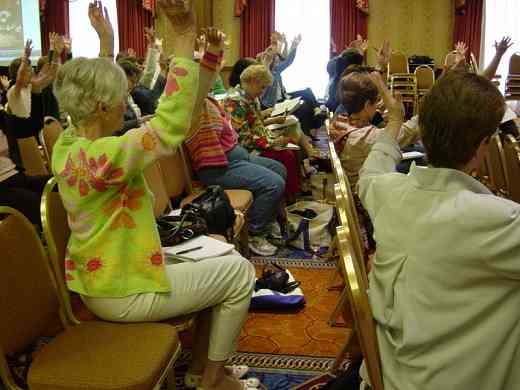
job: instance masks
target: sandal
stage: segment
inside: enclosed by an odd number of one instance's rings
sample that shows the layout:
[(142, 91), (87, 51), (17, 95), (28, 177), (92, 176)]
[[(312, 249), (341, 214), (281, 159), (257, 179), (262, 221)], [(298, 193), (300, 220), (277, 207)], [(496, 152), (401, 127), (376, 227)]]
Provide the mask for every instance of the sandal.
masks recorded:
[[(246, 375), (249, 371), (249, 367), (246, 365), (232, 365), (230, 366), (225, 366), (226, 369), (230, 371), (231, 376), (236, 379), (240, 379)], [(186, 388), (195, 388), (199, 385), (201, 381), (202, 375), (186, 373), (184, 377), (184, 384)], [(247, 385), (254, 388), (259, 386), (260, 381), (256, 378), (249, 378), (245, 381), (249, 381)]]
[[(260, 385), (260, 381), (256, 378), (251, 378), (244, 380), (239, 380), (242, 385), (242, 389), (245, 390), (256, 390), (258, 389)], [(200, 387), (196, 387), (196, 390), (205, 390), (204, 388)]]

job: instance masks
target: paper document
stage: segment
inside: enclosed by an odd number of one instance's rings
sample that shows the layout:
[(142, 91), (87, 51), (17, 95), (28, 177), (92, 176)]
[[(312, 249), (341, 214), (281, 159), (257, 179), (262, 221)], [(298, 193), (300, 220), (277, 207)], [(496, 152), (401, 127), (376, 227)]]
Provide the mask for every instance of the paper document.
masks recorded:
[(188, 261), (197, 261), (209, 258), (222, 256), (229, 253), (234, 249), (234, 245), (229, 243), (223, 242), (208, 236), (200, 236), (173, 247), (163, 247), (163, 252), (167, 258), (170, 256), (174, 257), (178, 256), (181, 260), (184, 258)]
[(291, 115), (289, 117), (288, 115), (284, 123), (280, 124), (271, 124), (265, 127), (268, 129), (272, 131), (282, 129), (287, 127), (292, 126), (298, 123), (298, 119), (295, 116)]
[(298, 109), (303, 102), (301, 102), (301, 97), (297, 97), (293, 99), (289, 99), (279, 103), (276, 103), (271, 114), (271, 117), (278, 116), (278, 115), (291, 114)]

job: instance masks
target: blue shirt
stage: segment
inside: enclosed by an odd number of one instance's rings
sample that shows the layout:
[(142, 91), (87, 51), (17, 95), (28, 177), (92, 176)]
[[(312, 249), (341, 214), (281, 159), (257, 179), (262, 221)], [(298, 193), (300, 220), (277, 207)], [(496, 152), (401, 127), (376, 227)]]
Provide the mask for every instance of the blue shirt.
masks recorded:
[(273, 82), (271, 86), (267, 88), (265, 92), (261, 98), (262, 105), (266, 107), (273, 107), (277, 102), (281, 100), (285, 100), (286, 96), (286, 92), (283, 83), (281, 75), (282, 72), (293, 63), (296, 55), (296, 48), (292, 48), (289, 53), (285, 60), (280, 61), (278, 56), (275, 57), (274, 62), (271, 71), (273, 78)]

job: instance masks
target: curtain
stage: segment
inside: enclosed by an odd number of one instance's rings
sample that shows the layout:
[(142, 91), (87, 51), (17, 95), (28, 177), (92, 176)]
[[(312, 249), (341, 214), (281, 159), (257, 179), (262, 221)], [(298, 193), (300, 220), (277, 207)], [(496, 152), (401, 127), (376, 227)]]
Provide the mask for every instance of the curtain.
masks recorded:
[(136, 0), (117, 0), (117, 13), (118, 21), (119, 43), (119, 51), (123, 51), (133, 47), (139, 57), (144, 57), (146, 54), (146, 44), (144, 32), (144, 28), (153, 26), (153, 18), (152, 13), (144, 9), (142, 1)]
[(42, 13), (42, 26), (41, 30), (42, 48), (42, 55), (47, 55), (49, 48), (49, 33), (55, 32), (61, 35), (69, 36), (69, 4), (68, 0), (56, 0), (52, 1), (40, 1), (40, 5)]
[(264, 50), (270, 43), (270, 34), (274, 31), (275, 19), (275, 0), (249, 0), (247, 7), (243, 12), (241, 18), (241, 36), (240, 47), (241, 57), (254, 57), (260, 52)]
[[(356, 39), (358, 33), (366, 39), (367, 37), (367, 14), (362, 10), (358, 8), (356, 0), (330, 0), (331, 34), (331, 38), (337, 52), (339, 53), (351, 42)], [(368, 6), (368, 2), (362, 4)]]
[(461, 41), (465, 42), (468, 46), (468, 54), (473, 53), (479, 62), (481, 44), (483, 9), (483, 0), (466, 0), (465, 5), (464, 12), (456, 12), (454, 24), (454, 35), (453, 37), (454, 43)]

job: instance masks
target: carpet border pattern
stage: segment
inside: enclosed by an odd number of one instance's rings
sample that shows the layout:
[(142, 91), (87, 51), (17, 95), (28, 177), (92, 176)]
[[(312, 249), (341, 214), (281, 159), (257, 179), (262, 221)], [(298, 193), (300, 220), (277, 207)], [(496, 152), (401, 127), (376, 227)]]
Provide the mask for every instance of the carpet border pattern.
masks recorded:
[(275, 262), (279, 265), (285, 268), (295, 268), (318, 269), (335, 269), (337, 264), (333, 261), (314, 260), (306, 259), (278, 258), (272, 257), (252, 257), (248, 260), (255, 265), (263, 265)]

